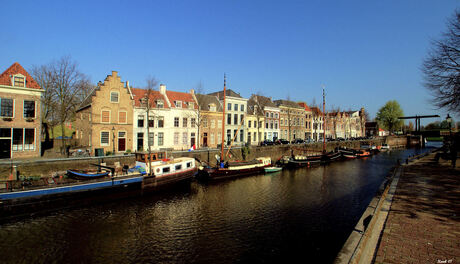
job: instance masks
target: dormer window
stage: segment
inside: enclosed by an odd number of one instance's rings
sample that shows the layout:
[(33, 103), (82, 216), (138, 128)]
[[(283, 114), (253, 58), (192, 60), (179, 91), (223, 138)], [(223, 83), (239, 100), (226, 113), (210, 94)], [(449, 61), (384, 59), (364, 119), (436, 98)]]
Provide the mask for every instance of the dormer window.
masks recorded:
[(209, 105), (208, 106), (210, 111), (215, 112), (216, 110), (216, 105), (215, 104), (211, 104)]
[(164, 108), (164, 104), (163, 100), (157, 100), (156, 102), (157, 108)]
[(182, 102), (180, 101), (174, 101), (175, 106), (178, 108), (182, 108)]
[(110, 95), (110, 101), (114, 103), (118, 103), (119, 101), (119, 92), (111, 92)]
[(13, 86), (18, 87), (25, 87), (25, 76), (21, 75), (22, 74), (17, 74), (12, 77), (12, 82)]

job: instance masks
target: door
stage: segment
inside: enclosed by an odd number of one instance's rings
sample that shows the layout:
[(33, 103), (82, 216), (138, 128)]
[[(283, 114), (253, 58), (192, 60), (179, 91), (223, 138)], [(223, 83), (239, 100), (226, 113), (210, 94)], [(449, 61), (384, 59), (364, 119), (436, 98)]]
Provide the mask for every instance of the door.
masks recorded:
[(0, 159), (6, 159), (11, 158), (11, 139), (0, 139)]
[(191, 146), (194, 146), (195, 144), (195, 133), (191, 133)]
[(207, 139), (207, 133), (204, 133), (203, 136), (203, 146), (206, 147), (208, 146)]
[(119, 138), (118, 141), (118, 151), (120, 152), (124, 152), (126, 149), (126, 139), (124, 138)]

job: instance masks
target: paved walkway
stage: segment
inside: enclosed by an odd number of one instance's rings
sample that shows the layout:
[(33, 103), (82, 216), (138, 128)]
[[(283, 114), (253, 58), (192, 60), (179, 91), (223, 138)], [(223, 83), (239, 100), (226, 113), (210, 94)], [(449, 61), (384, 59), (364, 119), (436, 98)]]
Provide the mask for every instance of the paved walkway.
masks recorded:
[(441, 159), (439, 163), (434, 163), (434, 153), (406, 166), (400, 178), (387, 220), (379, 243), (374, 263), (460, 263), (460, 159), (455, 169), (451, 167), (450, 162)]

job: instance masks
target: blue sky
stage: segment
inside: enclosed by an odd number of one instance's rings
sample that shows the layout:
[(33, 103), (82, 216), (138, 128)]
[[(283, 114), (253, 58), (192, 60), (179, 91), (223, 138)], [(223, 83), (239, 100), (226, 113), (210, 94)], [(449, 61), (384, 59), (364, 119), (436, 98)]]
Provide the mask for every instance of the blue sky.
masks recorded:
[(96, 83), (115, 70), (134, 87), (143, 87), (147, 76), (155, 76), (171, 90), (187, 91), (202, 83), (204, 93), (222, 89), (224, 71), (228, 77), (228, 87), (248, 98), (253, 93), (260, 93), (273, 98), (321, 103), (321, 85), (325, 85), (327, 108), (333, 106), (347, 110), (365, 107), (372, 117), (387, 100), (398, 100), (406, 115), (425, 114), (439, 114), (445, 119), (446, 112), (433, 109), (429, 102), (430, 98), (424, 87), (420, 68), (430, 46), (430, 40), (438, 38), (445, 27), (446, 21), (460, 5), (457, 0), (355, 1), (183, 1), (21, 1), (21, 6), (15, 1), (3, 1), (1, 17), (2, 33), (0, 39), (0, 72), (16, 61), (28, 69), (33, 65), (41, 65), (69, 54), (79, 65), (79, 69)]

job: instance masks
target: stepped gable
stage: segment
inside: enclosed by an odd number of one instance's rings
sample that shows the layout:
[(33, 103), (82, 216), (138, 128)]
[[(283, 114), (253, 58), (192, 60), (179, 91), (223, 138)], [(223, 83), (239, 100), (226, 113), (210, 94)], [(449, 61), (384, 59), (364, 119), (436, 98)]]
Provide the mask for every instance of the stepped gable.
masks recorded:
[[(163, 108), (169, 108), (169, 105), (165, 96), (158, 91), (154, 90), (152, 90), (150, 94), (149, 103), (152, 108), (156, 108), (157, 107), (156, 102), (158, 100), (163, 100), (164, 104), (163, 103)], [(133, 95), (134, 103), (136, 107), (141, 107), (141, 104), (140, 99), (145, 97), (147, 95), (147, 91), (146, 89), (136, 88), (131, 88), (131, 91)]]
[(222, 108), (221, 104), (219, 100), (216, 96), (203, 94), (195, 94), (196, 98), (201, 109), (202, 110), (206, 111), (210, 111), (209, 105), (213, 104), (216, 105), (216, 111), (218, 112), (222, 112)]
[(1, 74), (0, 75), (0, 85), (11, 86), (12, 86), (11, 77), (11, 75), (20, 74), (24, 75), (26, 80), (25, 88), (37, 89), (41, 89), (40, 85), (36, 82), (28, 72), (17, 62), (13, 64), (6, 70)]

